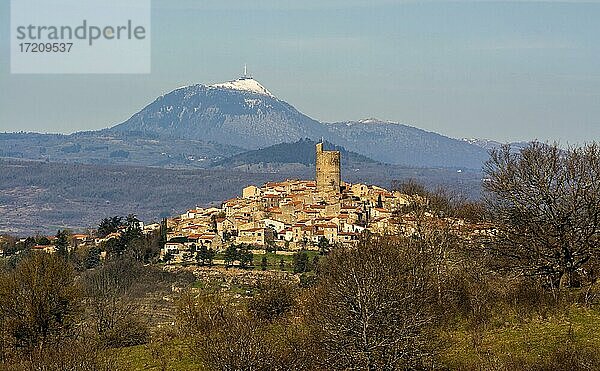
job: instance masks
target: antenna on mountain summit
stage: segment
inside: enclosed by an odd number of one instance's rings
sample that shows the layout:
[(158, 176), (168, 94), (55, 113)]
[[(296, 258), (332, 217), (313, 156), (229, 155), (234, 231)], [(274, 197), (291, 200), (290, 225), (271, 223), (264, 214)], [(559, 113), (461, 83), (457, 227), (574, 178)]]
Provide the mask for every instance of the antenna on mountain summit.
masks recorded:
[(245, 62), (244, 65), (244, 76), (242, 76), (242, 79), (251, 79), (252, 77), (253, 76), (248, 76), (248, 65), (247, 67)]

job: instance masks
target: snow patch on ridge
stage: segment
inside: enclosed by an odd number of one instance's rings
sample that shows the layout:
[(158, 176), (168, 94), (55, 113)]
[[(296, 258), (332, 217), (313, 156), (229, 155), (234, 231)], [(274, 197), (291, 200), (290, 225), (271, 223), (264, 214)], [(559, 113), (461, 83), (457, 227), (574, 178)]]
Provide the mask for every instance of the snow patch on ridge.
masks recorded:
[(242, 78), (235, 80), (217, 84), (209, 85), (209, 87), (216, 88), (222, 88), (236, 90), (241, 91), (245, 91), (268, 96), (272, 98), (276, 97), (272, 94), (263, 86), (257, 81), (252, 78), (246, 78), (242, 77)]
[(339, 124), (345, 125), (349, 127), (351, 126), (370, 125), (378, 125), (382, 124), (391, 125), (403, 125), (399, 123), (394, 121), (386, 120), (382, 120), (375, 118), (365, 118), (367, 119), (362, 119), (354, 121), (348, 121), (332, 123), (325, 123), (323, 124), (334, 125), (341, 125)]
[(362, 119), (357, 121), (357, 123), (366, 124), (379, 124), (383, 123), (388, 124), (395, 124), (397, 123), (392, 121), (386, 120), (386, 121), (375, 118), (365, 118), (367, 119)]

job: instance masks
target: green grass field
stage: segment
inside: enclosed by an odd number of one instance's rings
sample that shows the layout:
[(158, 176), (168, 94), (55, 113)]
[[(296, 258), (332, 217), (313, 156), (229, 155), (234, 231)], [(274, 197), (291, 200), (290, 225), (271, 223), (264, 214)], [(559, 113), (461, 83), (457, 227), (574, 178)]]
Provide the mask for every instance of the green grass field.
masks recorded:
[(449, 369), (471, 369), (475, 366), (481, 365), (485, 369), (495, 364), (508, 365), (536, 365), (548, 360), (558, 350), (570, 347), (593, 353), (600, 357), (600, 311), (596, 309), (588, 309), (575, 306), (569, 308), (568, 312), (543, 319), (538, 317), (527, 321), (520, 321), (515, 319), (482, 331), (469, 331), (465, 329), (456, 329), (445, 332), (441, 335), (447, 346), (442, 355), (442, 361)]
[[(570, 346), (600, 355), (600, 310), (580, 308), (574, 306), (566, 313), (552, 317), (532, 319), (524, 322), (515, 319), (477, 333), (466, 329), (464, 324), (458, 324), (449, 329), (440, 332), (440, 338), (445, 346), (440, 356), (443, 366), (452, 370), (463, 370), (512, 369), (516, 365), (521, 369), (528, 369), (530, 365), (540, 364), (552, 357), (556, 350)], [(154, 342), (150, 344), (112, 350), (112, 354), (117, 363), (118, 369), (127, 370), (203, 370), (202, 366), (191, 356), (190, 351), (182, 339), (174, 338), (161, 342)]]
[(175, 339), (162, 342), (116, 349), (112, 351), (112, 355), (116, 363), (116, 368), (120, 370), (180, 370), (184, 371), (193, 370), (202, 370), (206, 369), (202, 365), (195, 362), (188, 347), (179, 339)]

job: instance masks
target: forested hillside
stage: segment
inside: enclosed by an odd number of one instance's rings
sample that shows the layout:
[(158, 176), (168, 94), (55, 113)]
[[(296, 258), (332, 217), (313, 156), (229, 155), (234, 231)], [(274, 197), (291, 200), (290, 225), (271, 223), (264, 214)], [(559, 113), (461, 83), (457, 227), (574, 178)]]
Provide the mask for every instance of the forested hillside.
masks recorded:
[[(15, 160), (0, 160), (0, 170), (3, 175), (0, 179), (0, 231), (19, 234), (44, 233), (55, 233), (58, 228), (82, 229), (96, 225), (103, 218), (110, 215), (134, 213), (146, 221), (156, 220), (164, 216), (177, 214), (197, 205), (217, 204), (226, 199), (241, 194), (242, 188), (250, 184), (260, 185), (266, 182), (291, 178), (314, 179), (314, 169), (306, 168), (271, 173), (227, 170), (175, 170), (158, 168), (115, 165), (91, 165)], [(343, 179), (350, 182), (363, 182), (389, 187), (394, 180), (414, 179), (429, 186), (445, 185), (472, 198), (479, 196), (481, 174), (477, 172), (460, 172), (444, 169), (429, 169), (407, 168), (389, 165), (366, 167), (358, 169), (347, 169), (343, 174)]]

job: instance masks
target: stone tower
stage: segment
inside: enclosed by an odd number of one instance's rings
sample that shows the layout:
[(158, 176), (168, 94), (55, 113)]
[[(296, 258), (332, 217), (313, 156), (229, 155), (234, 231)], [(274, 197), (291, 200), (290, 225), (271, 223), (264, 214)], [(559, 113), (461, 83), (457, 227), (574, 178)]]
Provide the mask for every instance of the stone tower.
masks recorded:
[(339, 151), (323, 151), (323, 143), (316, 143), (316, 183), (318, 191), (331, 191), (340, 192), (341, 178), (341, 156)]

